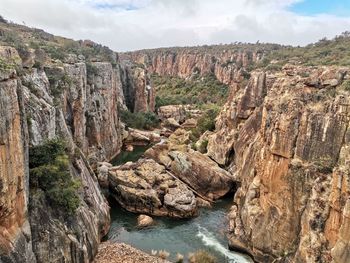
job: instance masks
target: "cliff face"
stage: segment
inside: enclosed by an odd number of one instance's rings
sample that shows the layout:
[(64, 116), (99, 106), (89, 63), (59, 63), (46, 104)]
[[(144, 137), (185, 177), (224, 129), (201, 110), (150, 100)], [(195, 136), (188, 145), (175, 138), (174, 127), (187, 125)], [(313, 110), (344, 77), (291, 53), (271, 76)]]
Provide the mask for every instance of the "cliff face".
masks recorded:
[[(90, 262), (96, 253), (98, 244), (109, 228), (109, 207), (99, 188), (95, 175), (90, 166), (99, 161), (106, 161), (118, 154), (122, 146), (123, 125), (120, 121), (118, 104), (124, 107), (122, 66), (118, 63), (114, 68), (110, 62), (85, 62), (84, 58), (73, 55), (63, 62), (47, 61), (41, 67), (33, 67), (34, 62), (38, 60), (35, 53), (30, 53), (31, 61), (23, 65), (16, 49), (8, 47), (0, 47), (0, 119), (0, 230), (0, 259), (9, 262)], [(70, 165), (70, 175), (81, 183), (79, 190), (80, 205), (74, 216), (67, 217), (62, 212), (52, 209), (42, 192), (29, 187), (28, 147), (39, 144), (56, 137), (65, 138), (71, 152)], [(142, 92), (138, 98), (137, 110), (142, 110), (143, 101), (154, 105), (154, 97), (148, 97)], [(148, 76), (135, 74), (129, 77), (134, 83), (142, 82)], [(124, 87), (125, 92), (129, 89)]]
[(125, 103), (128, 109), (132, 112), (155, 112), (155, 91), (150, 82), (148, 70), (138, 66), (134, 64), (130, 64), (129, 62), (123, 62), (121, 69), (121, 78), (124, 96), (125, 98)]
[(248, 85), (229, 100), (217, 120), (216, 132), (209, 137), (208, 155), (220, 164), (227, 166), (229, 171), (242, 183), (235, 196), (235, 203), (230, 214), (230, 244), (232, 248), (245, 249), (261, 262), (290, 259), (294, 262), (349, 262), (349, 237), (348, 233), (349, 193), (348, 185), (349, 175), (349, 129), (349, 92), (344, 83), (348, 78), (348, 68), (306, 68), (287, 65), (282, 72), (273, 74), (261, 72), (253, 73)]
[(205, 50), (198, 50), (194, 48), (182, 48), (174, 50), (168, 49), (138, 51), (125, 54), (124, 59), (128, 59), (136, 63), (145, 65), (147, 69), (150, 73), (155, 73), (160, 75), (177, 76), (183, 78), (188, 78), (195, 74), (203, 76), (210, 74), (215, 75), (218, 80), (223, 83), (233, 87), (242, 81), (242, 70), (261, 60), (264, 51), (253, 48), (248, 50), (228, 49), (213, 50), (209, 48)]
[(0, 240), (1, 254), (4, 254), (0, 258), (9, 262), (36, 262), (32, 251), (31, 234), (27, 214), (28, 210), (27, 207), (29, 194), (28, 189), (29, 178), (28, 168), (26, 164), (28, 160), (28, 137), (23, 109), (23, 101), (22, 92), (13, 66), (20, 64), (20, 59), (16, 50), (12, 48), (8, 48), (0, 47), (0, 55), (3, 69), (0, 74), (0, 194)]

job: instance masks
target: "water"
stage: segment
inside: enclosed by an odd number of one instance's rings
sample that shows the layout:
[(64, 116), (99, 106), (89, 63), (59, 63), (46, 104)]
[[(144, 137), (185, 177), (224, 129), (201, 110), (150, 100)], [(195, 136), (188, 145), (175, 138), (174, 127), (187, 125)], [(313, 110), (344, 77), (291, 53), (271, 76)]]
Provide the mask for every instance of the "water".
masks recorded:
[(134, 146), (134, 150), (132, 152), (124, 151), (123, 151), (111, 161), (112, 165), (116, 166), (121, 165), (127, 162), (132, 161), (130, 162), (135, 162), (142, 157), (142, 156), (147, 149), (148, 149), (153, 145), (149, 144), (151, 145), (139, 146)]
[(112, 241), (123, 242), (149, 253), (153, 250), (167, 250), (170, 254), (170, 260), (175, 260), (177, 252), (186, 256), (190, 253), (200, 249), (208, 251), (217, 258), (219, 263), (230, 262), (235, 262), (240, 263), (253, 262), (250, 258), (244, 255), (227, 250), (228, 242), (225, 235), (225, 229), (227, 225), (227, 214), (228, 210), (232, 204), (232, 200), (221, 200), (211, 209), (202, 209), (199, 216), (195, 218), (185, 220), (162, 218), (155, 218), (155, 225), (146, 229), (141, 229), (137, 228), (137, 215), (127, 212), (116, 204), (112, 204), (111, 216), (112, 220), (111, 228), (107, 238)]
[[(150, 254), (152, 250), (167, 250), (170, 254), (170, 260), (175, 260), (177, 252), (187, 257), (188, 254), (199, 250), (206, 250), (216, 257), (220, 263), (230, 262), (231, 263), (240, 263), (253, 262), (249, 257), (235, 252), (229, 251), (227, 247), (228, 241), (225, 234), (226, 226), (228, 225), (227, 218), (227, 213), (232, 204), (232, 199), (226, 199), (217, 202), (212, 209), (201, 209), (198, 217), (191, 219), (181, 219), (155, 218), (155, 225), (146, 229), (141, 229), (137, 228), (137, 215), (126, 211), (115, 202), (111, 201), (111, 217), (112, 221), (110, 231), (107, 237), (108, 240), (127, 243)], [(120, 165), (130, 161), (134, 162), (141, 158), (143, 154), (152, 145), (134, 146), (134, 152), (122, 151), (112, 162), (113, 165)]]

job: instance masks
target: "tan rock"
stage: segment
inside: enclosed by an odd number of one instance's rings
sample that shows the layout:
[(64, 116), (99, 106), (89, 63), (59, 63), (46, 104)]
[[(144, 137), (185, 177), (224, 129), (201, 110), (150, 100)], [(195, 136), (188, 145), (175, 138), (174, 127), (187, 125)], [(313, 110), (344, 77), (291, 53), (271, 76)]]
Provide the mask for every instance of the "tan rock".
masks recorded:
[(153, 226), (154, 220), (152, 218), (152, 217), (145, 215), (139, 215), (137, 219), (137, 223), (138, 227), (142, 228), (151, 226), (152, 224)]

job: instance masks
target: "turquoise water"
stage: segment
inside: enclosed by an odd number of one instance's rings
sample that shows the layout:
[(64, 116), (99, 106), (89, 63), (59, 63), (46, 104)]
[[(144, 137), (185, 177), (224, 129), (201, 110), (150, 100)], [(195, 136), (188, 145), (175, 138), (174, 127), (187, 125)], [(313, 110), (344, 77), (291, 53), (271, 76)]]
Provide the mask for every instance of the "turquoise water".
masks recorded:
[[(175, 260), (177, 252), (187, 257), (188, 254), (199, 250), (205, 250), (209, 252), (217, 258), (219, 263), (240, 263), (253, 262), (250, 258), (244, 255), (230, 251), (227, 248), (228, 241), (225, 234), (226, 229), (228, 225), (227, 214), (232, 204), (232, 197), (227, 199), (218, 201), (211, 209), (201, 209), (198, 217), (191, 219), (154, 218), (155, 222), (154, 226), (144, 229), (137, 228), (137, 215), (129, 212), (120, 207), (116, 202), (110, 201), (111, 207), (111, 227), (107, 239), (116, 242), (123, 242), (149, 253), (153, 250), (167, 250), (170, 254), (170, 260)], [(120, 165), (130, 161), (136, 162), (151, 145), (145, 146), (135, 146), (133, 152), (123, 152), (112, 161), (112, 165)]]
[(107, 238), (112, 241), (123, 242), (149, 253), (153, 250), (167, 250), (170, 254), (169, 260), (175, 260), (177, 252), (186, 256), (190, 253), (200, 249), (206, 250), (215, 256), (220, 263), (228, 262), (232, 263), (235, 262), (240, 263), (253, 262), (250, 258), (244, 255), (227, 250), (227, 240), (225, 234), (227, 223), (227, 213), (232, 203), (232, 199), (220, 200), (212, 209), (202, 209), (198, 217), (191, 219), (183, 220), (163, 218), (154, 218), (155, 225), (146, 229), (141, 229), (137, 228), (137, 215), (127, 212), (115, 203), (112, 204), (111, 217), (112, 221), (110, 231)]

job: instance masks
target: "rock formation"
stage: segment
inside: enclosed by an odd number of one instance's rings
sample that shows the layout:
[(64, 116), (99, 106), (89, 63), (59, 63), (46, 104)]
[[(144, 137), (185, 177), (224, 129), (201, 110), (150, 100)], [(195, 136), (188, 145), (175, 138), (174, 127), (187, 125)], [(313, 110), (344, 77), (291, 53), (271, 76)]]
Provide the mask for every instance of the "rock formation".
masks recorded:
[(128, 211), (147, 214), (157, 216), (165, 216), (179, 218), (186, 218), (195, 216), (197, 213), (197, 205), (195, 196), (186, 185), (172, 176), (166, 171), (165, 167), (157, 163), (153, 160), (146, 159), (140, 160), (136, 163), (127, 164), (114, 168), (109, 168), (109, 186), (112, 196)]
[(35, 262), (35, 258), (32, 249), (31, 232), (27, 215), (28, 211), (28, 207), (29, 191), (28, 187), (29, 181), (29, 173), (27, 164), (28, 160), (28, 133), (26, 127), (23, 98), (20, 82), (16, 77), (16, 73), (14, 66), (19, 65), (21, 61), (16, 50), (9, 47), (0, 47), (0, 55), (3, 63), (7, 65), (5, 69), (0, 71), (0, 194), (0, 242), (1, 254), (0, 259), (9, 262)]
[(245, 89), (240, 91), (227, 103), (217, 121), (217, 131), (209, 136), (208, 155), (220, 164), (227, 166), (241, 184), (235, 196), (235, 203), (230, 214), (230, 244), (232, 248), (248, 251), (259, 261), (264, 262), (289, 260), (296, 262), (349, 262), (349, 238), (340, 230), (347, 227), (348, 200), (349, 196), (346, 181), (349, 174), (346, 158), (348, 145), (349, 106), (348, 93), (341, 84), (347, 77), (348, 68), (325, 67), (313, 68), (291, 66), (286, 66), (282, 73), (275, 74), (260, 72), (254, 73)]
[(135, 112), (155, 112), (155, 91), (150, 82), (148, 71), (142, 67), (140, 67), (136, 64), (131, 63), (122, 61), (121, 74), (121, 78), (123, 85), (123, 89), (125, 100), (126, 105), (130, 111)]
[(235, 185), (234, 179), (228, 172), (221, 168), (207, 156), (193, 150), (189, 148), (190, 136), (190, 132), (182, 129), (178, 129), (169, 137), (168, 141), (162, 144), (158, 144), (146, 151), (145, 156), (154, 160), (163, 165), (172, 172), (175, 176), (188, 185), (198, 194), (206, 199), (211, 201), (224, 196), (234, 189)]
[[(97, 179), (90, 165), (94, 168), (98, 161), (108, 161), (121, 151), (124, 129), (119, 117), (119, 108), (126, 108), (123, 93), (130, 88), (136, 90), (137, 96), (135, 110), (145, 111), (154, 109), (154, 96), (150, 93), (145, 93), (147, 74), (143, 72), (129, 76), (133, 84), (126, 87), (121, 73), (124, 69), (122, 65), (98, 60), (86, 61), (83, 56), (69, 55), (62, 61), (53, 60), (39, 52), (30, 52), (23, 62), (15, 48), (0, 46), (0, 121), (0, 165), (0, 242), (1, 246), (0, 259), (7, 262), (90, 262), (97, 252), (98, 244), (109, 228), (109, 207), (99, 188)], [(82, 182), (79, 191), (80, 205), (76, 213), (67, 220), (63, 212), (53, 210), (43, 195), (29, 188), (28, 147), (38, 145), (55, 137), (63, 138), (67, 143), (72, 155), (69, 165), (71, 176)]]

